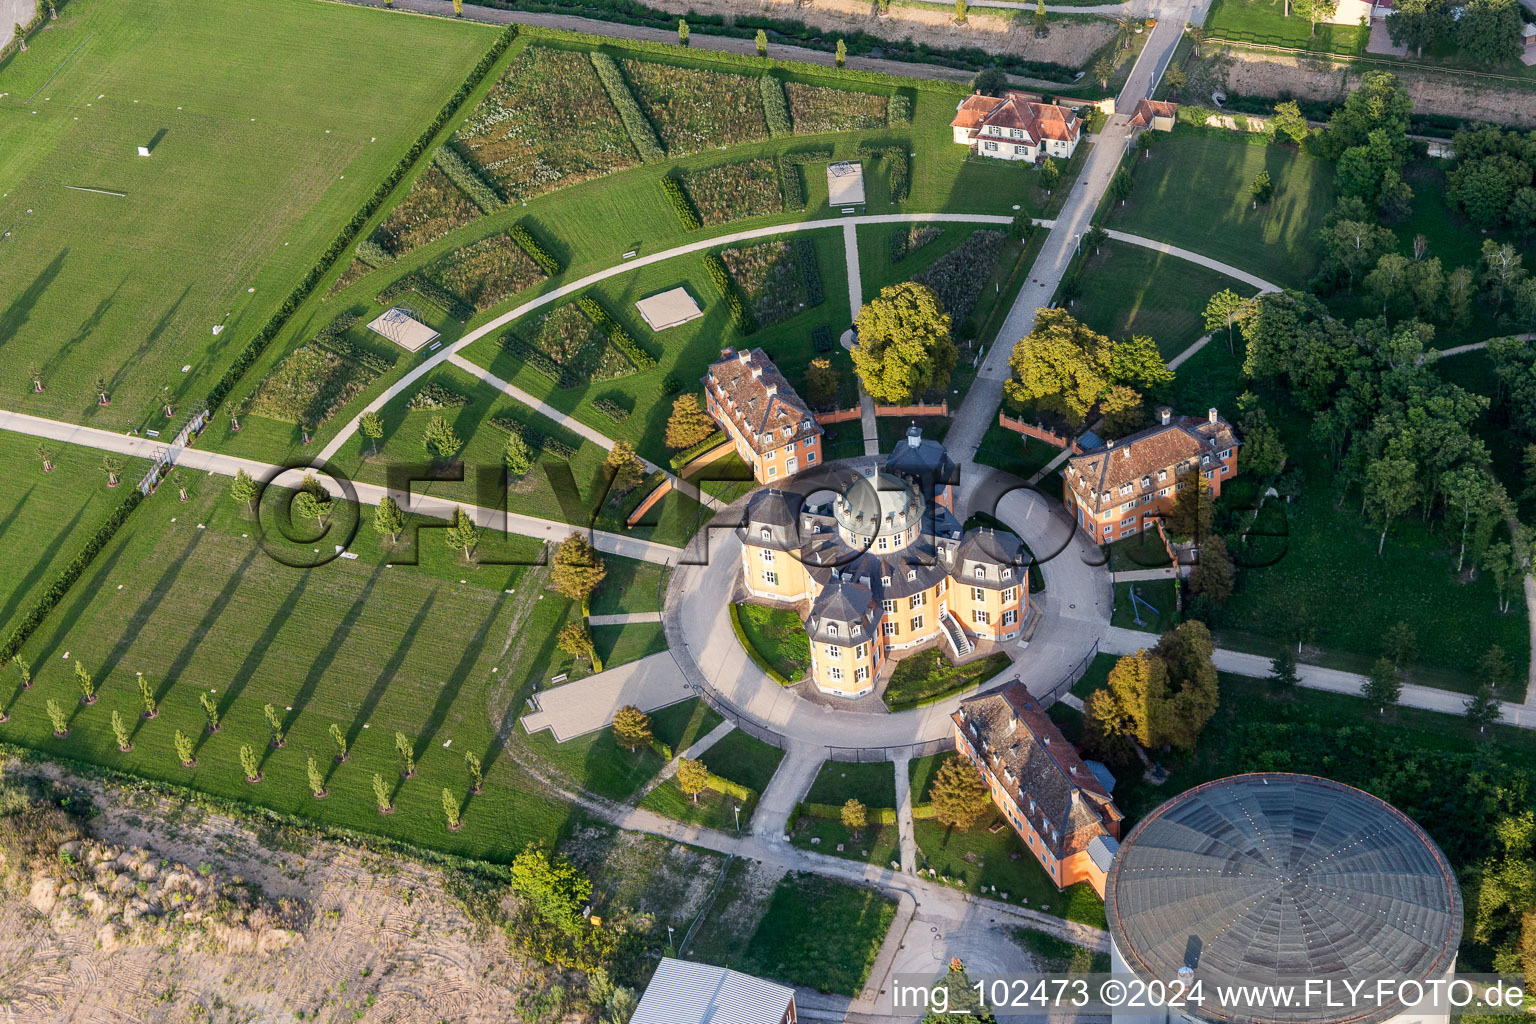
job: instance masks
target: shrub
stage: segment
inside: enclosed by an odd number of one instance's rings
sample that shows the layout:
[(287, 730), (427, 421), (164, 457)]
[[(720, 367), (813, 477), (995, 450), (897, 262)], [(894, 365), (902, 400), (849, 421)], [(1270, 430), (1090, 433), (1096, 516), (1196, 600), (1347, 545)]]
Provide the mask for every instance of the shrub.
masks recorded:
[(764, 75), (759, 80), (760, 89), (767, 126), (771, 137), (781, 137), (791, 134), (794, 129), (789, 108), (786, 102), (784, 85), (776, 78), (771, 75)]
[(617, 423), (622, 423), (630, 417), (630, 411), (611, 399), (605, 398), (599, 398), (592, 402), (593, 407)]
[(712, 252), (705, 256), (705, 265), (712, 282), (725, 300), (731, 320), (738, 330), (744, 334), (752, 334), (756, 329), (756, 324), (734, 284), (720, 255)]
[(616, 108), (635, 147), (643, 162), (654, 162), (665, 158), (665, 153), (655, 130), (641, 109), (616, 62), (607, 54), (594, 51), (589, 56), (595, 72)]
[(811, 335), (813, 350), (817, 353), (826, 353), (834, 351), (834, 344), (830, 326), (823, 324), (813, 328)]
[(575, 447), (555, 437), (540, 432), (510, 417), (496, 417), (491, 420), (491, 425), (510, 434), (516, 434), (522, 438), (529, 448), (558, 459), (568, 460), (576, 454)]
[(728, 441), (727, 435), (722, 431), (716, 431), (701, 441), (673, 455), (670, 460), (670, 465), (674, 471), (680, 471), (688, 462)]
[(896, 127), (907, 125), (911, 123), (913, 115), (913, 103), (911, 98), (904, 94), (898, 93), (889, 98), (887, 109), (887, 122), (889, 126)]
[(681, 181), (671, 175), (662, 177), (660, 183), (663, 191), (686, 232), (698, 231), (703, 225)]
[(407, 411), (417, 411), (456, 408), (461, 408), (470, 404), (470, 398), (440, 381), (433, 380), (427, 383), (417, 390), (407, 404)]
[(583, 296), (577, 300), (577, 304), (599, 329), (606, 333), (609, 343), (620, 352), (639, 370), (647, 370), (656, 366), (656, 360), (638, 344), (635, 340), (608, 312), (589, 296)]
[(388, 252), (377, 242), (370, 237), (358, 243), (355, 253), (357, 258), (369, 266), (375, 268), (383, 267), (394, 262), (395, 257)]
[(806, 206), (806, 196), (799, 166), (780, 157), (778, 161), (780, 185), (784, 208), (790, 211), (803, 211)]
[(818, 147), (809, 149), (786, 152), (779, 157), (781, 161), (795, 165), (801, 165), (830, 162), (833, 158), (833, 150), (829, 147)]
[(807, 307), (817, 307), (825, 301), (824, 287), (814, 244), (810, 238), (800, 237), (796, 239), (796, 253), (804, 283)]
[(534, 262), (547, 277), (555, 277), (564, 270), (563, 265), (544, 247), (524, 224), (520, 223), (508, 228), (508, 235)]
[(486, 214), (493, 213), (505, 204), (502, 198), (458, 152), (449, 145), (445, 144), (434, 151), (432, 159), (435, 166), (468, 198)]

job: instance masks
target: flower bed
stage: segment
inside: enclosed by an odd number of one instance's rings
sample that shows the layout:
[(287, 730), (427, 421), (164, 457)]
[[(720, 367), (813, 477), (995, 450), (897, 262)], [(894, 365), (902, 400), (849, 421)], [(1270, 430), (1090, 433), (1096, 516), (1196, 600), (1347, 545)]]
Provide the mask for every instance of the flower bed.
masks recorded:
[(788, 81), (783, 85), (788, 101), (794, 132), (799, 134), (858, 130), (885, 127), (887, 123), (887, 97), (863, 92), (845, 90)]
[(523, 199), (636, 165), (639, 161), (623, 122), (585, 54), (531, 46), (518, 56), (453, 138), (454, 147), (510, 199)]
[(682, 181), (692, 204), (704, 225), (713, 226), (744, 218), (777, 213), (783, 210), (783, 199), (776, 161), (767, 157), (739, 163), (720, 165), (688, 173)]
[(345, 334), (359, 318), (344, 313), (322, 329), (310, 342), (291, 353), (275, 366), (252, 394), (250, 412), (275, 420), (318, 427), (394, 365), (392, 361), (346, 341)]
[(752, 77), (625, 58), (621, 65), (647, 118), (656, 129), (671, 156), (765, 139), (769, 135), (758, 81)]
[(545, 276), (533, 259), (506, 234), (498, 234), (452, 251), (418, 272), (478, 312), (492, 307), (509, 297), (544, 280)]
[(915, 223), (911, 225), (894, 229), (890, 236), (890, 262), (895, 263), (943, 235), (943, 228)]
[(501, 342), (505, 351), (551, 379), (561, 388), (577, 387), (593, 381), (613, 379), (635, 371), (630, 363), (608, 343), (607, 333), (575, 303), (567, 303), (547, 312), (502, 337)]
[(371, 239), (388, 253), (397, 257), (429, 243), (482, 216), (482, 210), (456, 186), (438, 166), (430, 165), (417, 179), (407, 194), (371, 235)]
[(958, 329), (974, 305), (996, 262), (1006, 237), (1003, 231), (977, 230), (958, 247), (915, 276), (913, 280), (932, 288), (938, 295), (945, 311), (950, 314), (953, 329)]
[(794, 251), (787, 240), (776, 239), (749, 246), (721, 250), (720, 256), (737, 288), (761, 326), (780, 322), (795, 315), (806, 307), (807, 299), (804, 276)]

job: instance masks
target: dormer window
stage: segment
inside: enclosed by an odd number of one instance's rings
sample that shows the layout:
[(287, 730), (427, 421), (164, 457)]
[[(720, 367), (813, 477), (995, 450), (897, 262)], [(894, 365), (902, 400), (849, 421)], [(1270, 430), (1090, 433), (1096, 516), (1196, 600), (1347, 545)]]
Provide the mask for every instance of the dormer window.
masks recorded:
[(1011, 579), (1012, 575), (1012, 567), (1003, 567), (1001, 570), (1001, 579), (1006, 580)]
[(1165, 469), (1158, 471), (1157, 478), (1159, 482), (1165, 482), (1168, 477), (1168, 471)]
[(909, 569), (907, 574), (907, 578), (908, 582), (917, 580), (917, 574), (915, 569)]
[(858, 637), (862, 635), (862, 628), (860, 624), (852, 624), (850, 633), (852, 637)]
[(827, 626), (827, 632), (830, 637), (837, 637), (839, 634), (839, 627), (835, 624), (829, 623)]
[(979, 579), (986, 579), (986, 570), (984, 566), (979, 565), (974, 567), (974, 576)]
[(760, 529), (760, 536), (765, 542), (771, 538), (771, 531), (767, 526)]
[(887, 575), (881, 577), (881, 582), (883, 587), (889, 587), (892, 583), (892, 578)]

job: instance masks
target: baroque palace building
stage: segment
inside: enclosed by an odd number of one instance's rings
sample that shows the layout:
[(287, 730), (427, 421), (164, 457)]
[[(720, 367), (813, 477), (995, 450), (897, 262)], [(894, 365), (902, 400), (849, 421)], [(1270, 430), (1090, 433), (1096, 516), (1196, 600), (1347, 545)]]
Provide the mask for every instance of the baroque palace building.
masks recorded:
[(757, 491), (749, 500), (738, 535), (742, 543), (742, 577), (746, 592), (759, 601), (802, 605), (811, 649), (811, 680), (821, 692), (851, 698), (873, 693), (882, 669), (905, 652), (936, 641), (957, 661), (974, 653), (976, 641), (1002, 642), (1017, 639), (1028, 610), (1028, 556), (1017, 536), (983, 527), (964, 531), (954, 513), (955, 465), (941, 444), (923, 438), (915, 425), (876, 471), (857, 477), (840, 493), (812, 502), (806, 494), (771, 487)]

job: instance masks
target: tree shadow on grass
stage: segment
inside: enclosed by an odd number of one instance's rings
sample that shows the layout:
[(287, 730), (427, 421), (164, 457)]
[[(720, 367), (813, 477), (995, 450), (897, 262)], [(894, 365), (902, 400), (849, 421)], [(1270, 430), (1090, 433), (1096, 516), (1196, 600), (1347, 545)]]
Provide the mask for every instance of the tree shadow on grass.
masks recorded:
[[(0, 627), (4, 626), (18, 610), (21, 603), (39, 582), (54, 554), (51, 549), (45, 548), (32, 567), (12, 591), (0, 613)], [(58, 536), (65, 537), (71, 536), (84, 515), (84, 507), (76, 512), (75, 516)]]
[(56, 347), (42, 368), (41, 373), (45, 380), (50, 377), (54, 369), (63, 362), (74, 348), (89, 337), (99, 326), (121, 290), (129, 278), (125, 276), (112, 292), (99, 301), (97, 305), (76, 330), (73, 336)]
[(88, 582), (78, 580), (72, 589), (76, 596), (67, 610), (56, 608), (50, 616), (56, 623), (53, 634), (37, 653), (34, 662), (40, 665), (50, 660), (88, 605), (105, 586), (108, 579), (125, 553), (126, 545), (120, 542), (106, 560), (100, 563)]
[(181, 573), (204, 537), (206, 531), (194, 530), (180, 554), (172, 559), (150, 591), (126, 620), (119, 638), (103, 660), (100, 673), (105, 676), (119, 665), (175, 585)]
[[(35, 485), (31, 485), (16, 503), (12, 510), (0, 524), (0, 539), (1, 541), (12, 526), (35, 489)], [(0, 624), (5, 620), (0, 615)]]
[[(259, 546), (253, 546), (244, 559), (231, 574), (225, 585), (209, 604), (208, 608), (198, 626), (171, 662), (154, 694), (157, 705), (164, 699), (191, 661), (193, 655), (221, 617), (237, 589), (244, 580), (246, 572), (260, 550)], [(136, 737), (145, 720), (140, 716), (134, 726), (130, 739)]]
[(58, 275), (68, 251), (67, 247), (59, 253), (37, 276), (28, 288), (17, 295), (0, 315), (0, 339), (11, 339), (29, 321), (31, 312), (43, 294)]
[(434, 593), (428, 595), (397, 642), (388, 660), (381, 669), (369, 691), (357, 708), (357, 712), (346, 734), (347, 748), (351, 749), (368, 720), (399, 671), (418, 634), (428, 619), (438, 597)]
[[(285, 728), (289, 729), (304, 713), (321, 679), (334, 662), (341, 647), (350, 635), (363, 610), (367, 604), (387, 563), (382, 561), (376, 565), (356, 598), (341, 618), (330, 639), (309, 666), (304, 679), (291, 701), (291, 710), (285, 718)], [(263, 756), (263, 765), (268, 755)]]
[(457, 701), (463, 685), (479, 658), (485, 640), (502, 607), (505, 595), (497, 595), (487, 615), (473, 635), (464, 645), (461, 657), (441, 687), (436, 701), (420, 732), (428, 747), (434, 743), (452, 705)]
[[(109, 390), (116, 389), (124, 378), (136, 368), (139, 363), (151, 350), (156, 342), (170, 325), (181, 305), (185, 300), (191, 289), (189, 284), (176, 300), (157, 321), (131, 356), (121, 361), (109, 382)], [(76, 340), (83, 340), (83, 334)]]

